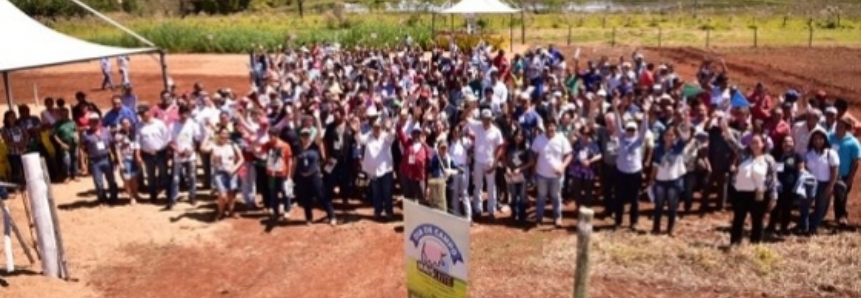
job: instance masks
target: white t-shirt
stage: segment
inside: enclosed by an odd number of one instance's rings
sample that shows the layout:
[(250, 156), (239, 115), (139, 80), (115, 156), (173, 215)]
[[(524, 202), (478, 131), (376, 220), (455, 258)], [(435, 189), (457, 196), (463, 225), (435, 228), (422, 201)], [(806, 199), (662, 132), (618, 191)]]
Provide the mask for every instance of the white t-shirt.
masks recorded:
[(140, 122), (138, 129), (138, 141), (141, 151), (151, 153), (165, 149), (171, 140), (171, 132), (163, 121), (159, 119), (153, 118), (148, 123)]
[(791, 133), (794, 140), (795, 147), (795, 152), (803, 155), (807, 153), (811, 132), (820, 127), (818, 124), (812, 129), (808, 129), (808, 126), (806, 122), (801, 122), (803, 123), (798, 123), (793, 126)]
[(135, 157), (134, 152), (140, 147), (137, 141), (129, 139), (127, 135), (121, 134), (117, 134), (115, 141), (116, 150), (120, 156), (119, 157), (120, 160), (134, 160)]
[(465, 137), (461, 137), (460, 140), (454, 140), (449, 146), (449, 156), (454, 160), (457, 165), (462, 166), (466, 166), (468, 161), (468, 151), (472, 146), (472, 141)]
[(762, 156), (758, 158), (750, 158), (744, 161), (739, 165), (734, 184), (736, 190), (741, 191), (750, 192), (760, 190), (765, 190), (766, 184), (766, 178), (768, 171), (768, 162), (765, 156)]
[(53, 125), (56, 121), (56, 120), (51, 110), (46, 110), (41, 112), (41, 119), (44, 124), (46, 124)]
[(212, 164), (216, 171), (230, 171), (236, 164), (236, 150), (238, 150), (233, 143), (226, 143), (225, 144), (219, 145), (217, 144), (213, 146), (212, 151)]
[(548, 139), (545, 133), (540, 135), (532, 142), (531, 150), (537, 154), (536, 165), (536, 173), (543, 177), (550, 178), (561, 177), (561, 175), (556, 173), (556, 169), (562, 165), (564, 157), (572, 152), (572, 148), (570, 143), (562, 134), (556, 133), (552, 138)]
[(393, 167), (393, 160), (390, 148), (395, 139), (394, 134), (387, 132), (382, 132), (379, 138), (374, 137), (373, 132), (369, 132), (359, 137), (359, 143), (365, 145), (365, 150), (362, 162), (362, 170), (372, 178), (378, 178), (392, 171)]
[(496, 127), (492, 125), (487, 129), (484, 128), (481, 122), (471, 120), (468, 124), (468, 128), (474, 135), (474, 153), (475, 163), (485, 165), (490, 165), (493, 163), (497, 149), (504, 143), (504, 140), (500, 130)]
[(805, 166), (810, 173), (820, 182), (828, 182), (831, 178), (831, 167), (839, 167), (840, 161), (837, 152), (830, 148), (826, 148), (821, 155), (813, 151), (808, 151), (805, 156), (806, 163)]
[[(172, 137), (172, 141), (177, 149), (174, 153), (175, 161), (180, 162), (194, 161), (196, 157), (194, 142), (202, 140), (204, 135), (201, 127), (198, 123), (191, 119), (187, 119), (184, 123), (178, 122), (173, 126)], [(187, 150), (191, 152), (188, 156), (182, 157), (180, 155), (180, 151), (185, 151)]]

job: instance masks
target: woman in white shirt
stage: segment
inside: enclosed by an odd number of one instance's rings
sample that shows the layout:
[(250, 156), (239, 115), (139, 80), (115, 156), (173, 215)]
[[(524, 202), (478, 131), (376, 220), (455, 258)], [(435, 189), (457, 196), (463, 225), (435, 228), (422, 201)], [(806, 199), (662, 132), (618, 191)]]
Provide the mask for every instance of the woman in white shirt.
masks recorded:
[[(835, 185), (838, 177), (839, 157), (836, 151), (832, 149), (825, 132), (821, 127), (817, 127), (811, 133), (806, 154), (804, 155), (806, 168), (817, 180), (815, 196), (811, 198), (806, 198), (801, 201), (800, 208), (800, 216), (799, 227), (802, 233), (808, 233), (815, 235), (819, 226), (823, 221), (827, 213)], [(814, 205), (814, 214), (810, 214), (810, 205)]]
[(466, 217), (471, 220), (472, 211), (470, 198), (468, 193), (469, 179), (471, 177), (469, 173), (469, 151), (472, 146), (472, 141), (463, 134), (463, 126), (457, 125), (450, 130), (448, 137), (449, 149), (449, 154), (453, 159), (455, 164), (458, 165), (458, 173), (453, 176), (453, 185), (454, 195), (452, 201), (449, 203), (453, 210), (454, 214)]
[(725, 118), (719, 122), (725, 139), (741, 157), (736, 165), (737, 169), (734, 178), (734, 187), (735, 191), (732, 204), (733, 216), (731, 227), (731, 245), (740, 245), (742, 241), (744, 225), (748, 212), (752, 219), (752, 228), (750, 238), (751, 243), (758, 243), (762, 241), (764, 229), (764, 217), (771, 200), (776, 198), (776, 188), (777, 182), (774, 159), (765, 152), (766, 143), (761, 135), (757, 134), (752, 136), (747, 147), (743, 147), (739, 141), (734, 137), (729, 128)]
[(684, 153), (690, 130), (687, 126), (678, 128), (671, 126), (665, 132), (662, 138), (662, 142), (657, 147), (652, 157), (653, 166), (651, 170), (651, 178), (649, 184), (653, 185), (655, 209), (652, 234), (660, 234), (661, 219), (663, 215), (665, 207), (668, 207), (668, 222), (667, 231), (668, 235), (672, 236), (675, 223), (680, 196), (683, 190), (683, 178), (686, 173)]
[(230, 133), (227, 128), (222, 127), (217, 132), (216, 142), (212, 145), (210, 158), (214, 173), (214, 177), (213, 182), (218, 195), (217, 204), (217, 212), (214, 219), (217, 221), (226, 216), (238, 217), (234, 211), (235, 201), (238, 188), (238, 177), (237, 172), (244, 162), (243, 154), (237, 145), (230, 141)]

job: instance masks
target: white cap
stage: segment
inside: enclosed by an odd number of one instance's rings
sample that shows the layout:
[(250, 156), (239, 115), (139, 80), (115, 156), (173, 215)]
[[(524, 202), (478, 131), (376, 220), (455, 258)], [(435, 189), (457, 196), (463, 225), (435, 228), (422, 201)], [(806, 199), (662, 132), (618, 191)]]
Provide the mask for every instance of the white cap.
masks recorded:
[(625, 129), (628, 130), (636, 130), (638, 127), (637, 123), (633, 121), (628, 121), (625, 126)]
[(465, 101), (468, 102), (473, 102), (477, 101), (477, 99), (475, 95), (471, 93), (467, 93), (465, 96)]
[(374, 117), (379, 116), (379, 112), (377, 111), (376, 107), (371, 107), (366, 110), (366, 117)]
[(480, 115), (482, 119), (489, 119), (493, 117), (493, 116), (492, 112), (488, 109), (483, 109), (485, 110), (482, 110)]

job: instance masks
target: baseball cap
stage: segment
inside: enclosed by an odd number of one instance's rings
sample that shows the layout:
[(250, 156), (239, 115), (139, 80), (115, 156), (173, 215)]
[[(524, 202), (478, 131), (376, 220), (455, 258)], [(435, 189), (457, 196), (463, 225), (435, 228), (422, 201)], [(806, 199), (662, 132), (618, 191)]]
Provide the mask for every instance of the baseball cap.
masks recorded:
[(834, 106), (830, 106), (825, 109), (825, 113), (826, 115), (829, 114), (835, 115), (839, 112), (837, 110)]
[(492, 112), (488, 109), (485, 109), (481, 111), (481, 118), (484, 119), (489, 119), (493, 117), (493, 116)]

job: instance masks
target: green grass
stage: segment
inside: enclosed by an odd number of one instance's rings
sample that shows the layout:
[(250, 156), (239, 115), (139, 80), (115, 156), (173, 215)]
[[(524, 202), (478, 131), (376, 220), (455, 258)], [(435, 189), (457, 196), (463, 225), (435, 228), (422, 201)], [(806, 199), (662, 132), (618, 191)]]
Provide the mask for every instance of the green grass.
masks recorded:
[[(464, 18), (443, 15), (373, 13), (359, 14), (318, 14), (299, 19), (294, 14), (270, 13), (265, 14), (239, 14), (224, 16), (193, 16), (182, 19), (171, 17), (154, 17), (146, 18), (123, 15), (116, 16), (117, 20), (162, 47), (174, 52), (191, 52), (234, 53), (246, 51), (252, 43), (273, 46), (285, 43), (338, 42), (346, 46), (361, 45), (382, 46), (395, 43), (406, 33), (425, 46), (432, 40), (431, 31), (432, 25), (439, 30), (464, 28)], [(809, 35), (808, 18), (795, 17), (751, 15), (715, 14), (696, 18), (685, 14), (640, 14), (525, 14), (526, 43), (567, 43), (569, 39), (573, 43), (611, 43), (614, 37), (617, 44), (643, 45), (662, 46), (705, 46), (707, 31), (709, 46), (753, 46), (755, 27), (758, 31), (758, 46), (788, 46), (807, 45)], [(131, 37), (97, 19), (85, 18), (64, 20), (46, 21), (48, 25), (62, 32), (97, 43), (129, 47), (142, 45)], [(813, 18), (814, 45), (861, 45), (861, 18), (842, 17), (838, 26), (836, 17), (826, 15)], [(521, 14), (511, 16), (499, 15), (480, 16), (479, 24), (486, 30), (509, 38), (509, 24), (514, 26), (514, 43), (521, 43)]]

